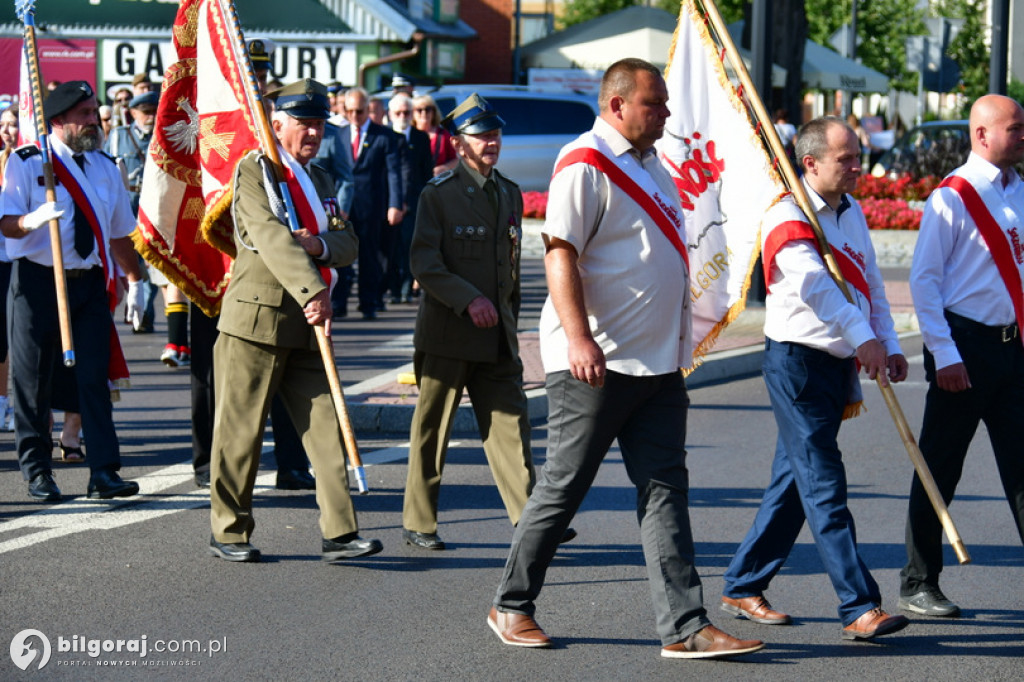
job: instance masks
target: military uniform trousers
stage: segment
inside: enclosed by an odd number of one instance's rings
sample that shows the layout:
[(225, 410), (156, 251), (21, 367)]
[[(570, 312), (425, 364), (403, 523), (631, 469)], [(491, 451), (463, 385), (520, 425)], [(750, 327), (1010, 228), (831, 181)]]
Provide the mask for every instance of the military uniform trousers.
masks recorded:
[[(114, 426), (111, 398), (107, 378), (110, 355), (112, 324), (103, 269), (71, 270), (66, 272), (69, 315), (75, 348), (76, 364), (72, 371), (61, 366), (61, 346), (53, 269), (21, 258), (14, 261), (8, 299), (8, 326), (17, 451), (22, 472), (26, 480), (51, 471), (51, 408), (76, 409), (82, 414), (83, 431), (88, 442), (88, 464), (91, 470), (118, 470), (120, 466), (119, 444)], [(77, 393), (72, 398), (62, 398), (53, 390), (56, 382), (61, 389)]]
[(214, 539), (223, 543), (248, 543), (253, 529), (252, 496), (259, 463), (264, 431), (272, 397), (276, 392), (281, 398), (309, 455), (316, 478), (316, 500), (321, 512), (320, 525), (323, 538), (333, 538), (358, 531), (349, 489), (343, 444), (321, 355), (315, 350), (281, 348), (252, 342), (221, 332), (214, 347), (214, 361), (216, 405), (211, 474), (211, 521)]
[(406, 529), (423, 533), (436, 533), (438, 497), (450, 434), (463, 391), (467, 388), (479, 427), (486, 457), (511, 522), (517, 524), (535, 481), (530, 444), (530, 430), (526, 397), (522, 387), (522, 362), (504, 349), (496, 363), (462, 361), (416, 351), (414, 361), (419, 394), (412, 422), (407, 480), (404, 499), (403, 524)]

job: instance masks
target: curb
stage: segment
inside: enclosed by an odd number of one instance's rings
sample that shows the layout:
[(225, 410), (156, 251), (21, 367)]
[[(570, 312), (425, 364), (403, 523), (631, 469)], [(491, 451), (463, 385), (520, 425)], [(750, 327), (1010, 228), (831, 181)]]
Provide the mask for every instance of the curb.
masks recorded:
[[(762, 344), (711, 353), (686, 379), (687, 389), (694, 389), (758, 375), (761, 371), (764, 352)], [(354, 430), (360, 435), (409, 434), (415, 404), (378, 404), (359, 402), (349, 399), (348, 404), (349, 414)], [(400, 373), (413, 371), (413, 364), (410, 363), (355, 385), (345, 391), (349, 398), (361, 395), (393, 381), (395, 376)], [(547, 418), (547, 401), (544, 387), (527, 390), (528, 413), (531, 423), (536, 423)], [(475, 434), (479, 431), (474, 412), (469, 403), (463, 403), (458, 408), (452, 430), (453, 434)], [(901, 341), (920, 335), (915, 326), (898, 334)]]
[[(415, 404), (367, 403), (352, 399), (391, 382), (398, 373), (413, 372), (413, 364), (409, 363), (352, 386), (345, 391), (352, 428), (359, 434), (372, 435), (409, 433)], [(691, 389), (755, 375), (760, 372), (764, 348), (758, 345), (709, 354), (701, 365), (686, 378), (687, 387)], [(532, 424), (547, 418), (547, 402), (545, 389), (541, 387), (526, 391), (529, 418)], [(452, 430), (453, 434), (475, 433), (479, 431), (475, 415), (470, 404), (464, 403), (458, 407)]]

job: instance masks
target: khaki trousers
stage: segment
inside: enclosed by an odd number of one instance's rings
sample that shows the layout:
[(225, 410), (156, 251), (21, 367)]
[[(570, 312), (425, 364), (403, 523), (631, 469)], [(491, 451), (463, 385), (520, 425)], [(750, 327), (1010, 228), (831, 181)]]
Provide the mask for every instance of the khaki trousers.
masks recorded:
[(436, 533), (438, 500), (442, 473), (454, 418), (464, 389), (468, 390), (479, 427), (486, 457), (511, 522), (516, 525), (536, 480), (532, 460), (527, 402), (522, 386), (522, 365), (518, 357), (504, 356), (496, 363), (474, 363), (417, 352), (414, 358), (419, 394), (411, 427), (408, 471), (403, 510), (403, 525), (405, 529), (423, 533)]
[(287, 349), (255, 343), (221, 333), (214, 347), (215, 413), (211, 463), (211, 525), (214, 538), (221, 543), (248, 543), (254, 526), (252, 498), (271, 398), (275, 393), (279, 395), (301, 438), (316, 476), (316, 500), (321, 512), (320, 521), (322, 537), (330, 539), (359, 530), (349, 491), (344, 449), (322, 359), (318, 352), (305, 349)]

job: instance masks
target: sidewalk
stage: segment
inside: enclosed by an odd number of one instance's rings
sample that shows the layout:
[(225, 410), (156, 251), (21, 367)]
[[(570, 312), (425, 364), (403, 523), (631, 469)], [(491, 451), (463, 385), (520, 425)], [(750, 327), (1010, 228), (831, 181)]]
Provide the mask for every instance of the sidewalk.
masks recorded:
[[(397, 375), (412, 373), (412, 362), (397, 369), (388, 371), (346, 389), (345, 394), (353, 426), (359, 433), (408, 433), (418, 393), (416, 385), (399, 383)], [(724, 330), (713, 350), (687, 379), (687, 387), (693, 388), (759, 374), (764, 342), (763, 328), (764, 308), (751, 306), (744, 310), (736, 320)], [(907, 251), (904, 235), (895, 235), (901, 242), (895, 247), (882, 242), (876, 245), (883, 268), (887, 295), (897, 330), (900, 334), (917, 332), (917, 327), (903, 258)], [(537, 330), (519, 332), (520, 355), (524, 365), (524, 386), (527, 394), (530, 420), (544, 419), (547, 412), (543, 368), (540, 360)], [(477, 426), (468, 397), (464, 395), (453, 428), (454, 433), (476, 432)], [(524, 238), (524, 253), (539, 259), (539, 242)], [(882, 254), (894, 253), (895, 257), (882, 261)]]

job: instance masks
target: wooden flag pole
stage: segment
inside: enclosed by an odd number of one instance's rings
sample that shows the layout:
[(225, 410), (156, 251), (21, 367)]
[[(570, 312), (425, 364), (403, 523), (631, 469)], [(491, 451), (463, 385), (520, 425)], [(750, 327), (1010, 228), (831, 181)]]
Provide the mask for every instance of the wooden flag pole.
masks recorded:
[[(763, 138), (767, 140), (771, 153), (777, 162), (786, 184), (792, 192), (795, 200), (808, 219), (821, 249), (826, 266), (830, 274), (849, 301), (853, 300), (847, 284), (841, 273), (803, 185), (784, 150), (781, 140), (744, 64), (721, 16), (712, 0), (702, 0), (706, 15), (723, 46), (730, 63), (739, 78), (744, 96), (754, 110)], [(951, 517), (947, 507), (911, 431), (891, 385), (883, 381), (883, 376), (878, 374), (876, 381), (916, 472), (951, 544), (961, 564), (969, 563), (971, 559)]]

